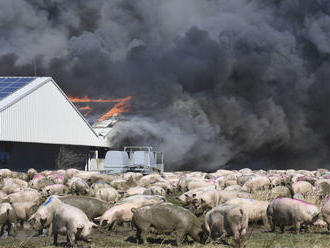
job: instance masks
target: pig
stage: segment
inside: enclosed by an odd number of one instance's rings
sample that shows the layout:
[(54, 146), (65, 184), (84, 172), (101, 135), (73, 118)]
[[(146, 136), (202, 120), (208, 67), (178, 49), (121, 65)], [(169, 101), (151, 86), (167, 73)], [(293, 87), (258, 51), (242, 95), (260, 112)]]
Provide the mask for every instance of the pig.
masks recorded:
[(321, 211), (323, 219), (327, 224), (328, 231), (330, 231), (330, 197), (326, 198), (322, 205)]
[(28, 178), (28, 180), (32, 180), (34, 176), (38, 174), (38, 173), (34, 168), (30, 168), (30, 170), (29, 168), (27, 172)]
[(64, 175), (59, 173), (53, 172), (48, 176), (46, 177), (53, 182), (55, 184), (63, 184), (64, 182)]
[(117, 179), (112, 181), (111, 181), (110, 185), (120, 192), (122, 192), (126, 191), (127, 188), (129, 188), (128, 185), (128, 181), (130, 180)]
[(136, 207), (138, 205), (131, 203), (122, 203), (124, 204), (116, 205), (107, 210), (102, 216), (95, 218), (94, 219), (94, 220), (99, 222), (101, 226), (108, 226), (109, 230), (115, 228), (117, 224), (125, 222), (131, 222), (133, 214), (132, 215), (131, 209)]
[(15, 184), (22, 188), (26, 188), (28, 187), (28, 183), (26, 181), (16, 178), (4, 178), (3, 180), (2, 178), (2, 183), (0, 183), (4, 186), (12, 184)]
[(315, 186), (318, 192), (323, 196), (325, 196), (330, 195), (330, 179), (320, 179), (315, 182)]
[(80, 173), (80, 172), (79, 170), (74, 168), (69, 168), (71, 169), (67, 169), (65, 172), (65, 177), (69, 178), (70, 179), (76, 175)]
[(136, 227), (137, 231), (137, 239), (142, 241), (142, 243), (145, 243), (147, 235), (151, 227), (154, 227), (158, 232), (162, 233), (166, 233), (176, 231), (176, 242), (179, 247), (186, 238), (187, 235), (191, 236), (194, 240), (199, 242), (204, 243), (206, 239), (200, 223), (197, 217), (188, 210), (179, 206), (175, 205), (171, 203), (161, 203), (155, 205), (138, 208), (132, 208), (131, 210), (133, 214), (132, 223)]
[(227, 186), (224, 190), (231, 191), (242, 191), (242, 187), (239, 185), (229, 185), (231, 186)]
[(95, 197), (99, 199), (107, 202), (111, 202), (113, 203), (117, 202), (120, 197), (119, 193), (113, 188), (112, 187), (108, 187), (106, 188), (99, 188), (95, 193)]
[(13, 173), (11, 170), (7, 169), (0, 169), (0, 178), (12, 177)]
[[(1, 228), (0, 235), (3, 235), (5, 226), (9, 227), (8, 228), (8, 234), (14, 234), (16, 233), (16, 225), (15, 227), (16, 219), (16, 215), (15, 210), (11, 205), (11, 204), (6, 202), (0, 204), (0, 222)], [(14, 232), (12, 233), (11, 233), (11, 229)]]
[(68, 187), (62, 184), (51, 184), (53, 185), (49, 185), (42, 189), (42, 195), (46, 196), (55, 195), (63, 195), (67, 193), (68, 191)]
[(100, 221), (100, 225), (104, 226), (108, 225), (110, 229), (115, 227), (118, 223), (131, 221), (132, 217), (131, 207), (132, 208), (138, 208), (147, 205), (151, 205), (158, 204), (164, 202), (165, 202), (165, 198), (159, 196), (139, 195), (136, 195), (129, 197), (120, 201), (114, 206), (106, 211), (100, 218), (95, 218), (96, 221)]
[(7, 195), (7, 194), (1, 190), (0, 191), (0, 203)]
[(225, 202), (225, 204), (235, 206), (233, 205), (237, 205), (241, 207), (247, 215), (249, 220), (249, 223), (256, 223), (260, 221), (262, 221), (264, 226), (268, 225), (267, 208), (270, 202), (266, 201), (263, 201), (244, 198), (235, 198)]
[(293, 182), (292, 187), (294, 194), (298, 194), (299, 193), (303, 195), (305, 197), (309, 194), (313, 192), (313, 185), (310, 183), (306, 181), (298, 181), (294, 183)]
[(242, 190), (248, 192), (252, 192), (258, 190), (264, 189), (268, 189), (270, 185), (270, 181), (267, 176), (262, 176), (258, 175), (251, 178), (246, 182), (244, 184), (242, 188)]
[(166, 196), (166, 192), (165, 191), (162, 187), (156, 186), (152, 186), (150, 187), (143, 192), (144, 195), (157, 195)]
[(214, 190), (216, 188), (213, 184), (212, 186), (209, 186), (188, 191), (182, 194), (178, 197), (177, 198), (181, 203), (184, 206), (188, 204), (189, 204), (191, 199), (196, 197), (197, 195), (210, 190)]
[(193, 180), (187, 183), (186, 189), (190, 190), (198, 188), (206, 187), (210, 185), (217, 185), (217, 182), (212, 180), (202, 180), (198, 179), (200, 180)]
[(107, 188), (111, 187), (110, 185), (104, 182), (95, 182), (97, 183), (93, 183), (91, 186), (92, 189), (96, 191), (99, 189), (103, 188)]
[(247, 181), (256, 176), (255, 174), (246, 174), (242, 175), (243, 176), (237, 178), (237, 183), (241, 186), (243, 186)]
[(229, 191), (223, 190), (209, 190), (196, 195), (195, 199), (192, 200), (195, 209), (195, 213), (199, 215), (200, 214), (205, 212), (205, 211), (217, 206), (222, 203), (234, 198), (250, 198), (250, 194), (249, 194), (245, 192)]
[(146, 189), (145, 187), (137, 186), (136, 187), (132, 187), (128, 189), (127, 188), (126, 195), (127, 196), (139, 195), (143, 194), (143, 193)]
[(28, 221), (34, 229), (38, 231), (40, 235), (41, 234), (43, 229), (46, 228), (50, 227), (51, 224), (53, 219), (53, 215), (56, 208), (61, 204), (62, 204), (61, 200), (57, 199), (59, 198), (55, 196), (51, 196), (47, 198), (47, 199), (37, 210), (29, 219)]
[(111, 204), (107, 202), (100, 200), (96, 198), (83, 196), (67, 195), (69, 196), (59, 196), (58, 199), (67, 204), (78, 208), (82, 210), (87, 216), (90, 220), (96, 217), (98, 217), (102, 215), (106, 210), (110, 208)]
[(4, 193), (9, 194), (15, 193), (20, 191), (23, 190), (23, 187), (19, 186), (21, 185), (16, 184), (13, 182), (9, 183), (8, 183), (1, 188), (3, 189), (1, 189)]
[(154, 185), (153, 183), (153, 186), (157, 186), (162, 188), (167, 192), (165, 193), (170, 194), (174, 189), (172, 183), (169, 181), (166, 182), (164, 181), (160, 182), (156, 182)]
[(15, 193), (27, 188), (28, 187), (28, 183), (22, 180), (15, 178), (5, 178), (1, 180), (1, 184), (2, 188), (1, 190), (7, 194)]
[(15, 210), (17, 221), (21, 222), (20, 223), (22, 227), (24, 223), (24, 222), (29, 220), (29, 219), (37, 210), (39, 206), (39, 205), (32, 201), (28, 201), (26, 202), (17, 202), (12, 204), (12, 205)]
[(19, 202), (32, 201), (36, 203), (39, 203), (41, 199), (41, 195), (38, 191), (31, 189), (27, 189), (25, 190), (10, 194), (3, 198), (3, 201), (12, 203)]
[(288, 187), (284, 186), (277, 186), (273, 188), (272, 188), (270, 193), (270, 197), (273, 199), (280, 197), (289, 197), (290, 199), (291, 195), (292, 197), (290, 189)]
[(126, 198), (119, 201), (118, 204), (128, 203), (132, 203), (136, 204), (140, 206), (151, 204), (155, 204), (163, 202), (167, 201), (166, 200), (165, 198), (161, 196), (149, 195), (135, 195)]
[(89, 187), (85, 180), (82, 179), (78, 177), (73, 177), (73, 178), (69, 180), (72, 181), (67, 183), (70, 185), (70, 189), (72, 193), (74, 193), (78, 195), (85, 195), (89, 194)]
[(54, 182), (50, 179), (49, 179), (44, 176), (40, 174), (36, 174), (33, 179), (29, 182), (29, 186), (34, 189), (39, 190), (40, 190), (45, 187), (49, 185), (54, 184)]
[(124, 180), (129, 180), (130, 178), (136, 181), (142, 178), (143, 176), (143, 174), (142, 173), (128, 172), (126, 174), (125, 172), (122, 176)]
[(139, 179), (139, 184), (144, 187), (148, 186), (155, 183), (156, 182), (162, 180), (161, 175), (157, 174), (154, 173), (154, 174), (147, 175), (142, 177), (142, 178)]
[(272, 200), (267, 209), (267, 214), (269, 222), (271, 227), (271, 231), (274, 232), (275, 230), (275, 226), (280, 226), (282, 232), (284, 232), (285, 226), (292, 225), (294, 226), (297, 233), (299, 233), (302, 224), (307, 225), (314, 224), (316, 225), (320, 220), (319, 216), (320, 212), (319, 208), (315, 205), (301, 200), (288, 198), (282, 197), (284, 198), (279, 198)]
[(205, 229), (210, 238), (214, 240), (218, 238), (222, 238), (224, 236), (230, 235), (234, 235), (235, 244), (237, 248), (244, 247), (244, 241), (246, 233), (248, 226), (248, 216), (243, 208), (237, 205), (232, 205), (222, 204), (212, 209), (206, 213), (204, 220)]
[(76, 240), (83, 240), (87, 242), (91, 242), (89, 237), (91, 233), (93, 227), (97, 227), (94, 223), (90, 222), (85, 213), (77, 208), (64, 203), (60, 203), (57, 207), (54, 212), (53, 217), (50, 233), (54, 238), (54, 245), (57, 246), (58, 244), (57, 242), (58, 234), (65, 235), (67, 236), (68, 241), (72, 247), (76, 247)]

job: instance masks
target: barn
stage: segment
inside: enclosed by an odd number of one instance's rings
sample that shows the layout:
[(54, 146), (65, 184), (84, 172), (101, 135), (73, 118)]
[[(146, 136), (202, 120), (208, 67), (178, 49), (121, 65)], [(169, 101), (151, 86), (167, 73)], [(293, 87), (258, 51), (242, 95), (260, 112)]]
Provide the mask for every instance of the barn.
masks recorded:
[(105, 136), (99, 135), (86, 120), (51, 77), (0, 77), (0, 167), (24, 171), (32, 167), (38, 169), (48, 169), (61, 168), (61, 166), (78, 167), (83, 168), (89, 151), (101, 148), (106, 148), (111, 146)]

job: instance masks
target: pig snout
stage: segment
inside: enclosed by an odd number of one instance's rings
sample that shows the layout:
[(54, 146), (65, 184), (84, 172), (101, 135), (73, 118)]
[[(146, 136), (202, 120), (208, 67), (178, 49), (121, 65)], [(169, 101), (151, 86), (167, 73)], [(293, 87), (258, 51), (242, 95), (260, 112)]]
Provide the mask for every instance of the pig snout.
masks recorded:
[(318, 219), (312, 224), (318, 227), (323, 228), (327, 226), (327, 223), (321, 219)]

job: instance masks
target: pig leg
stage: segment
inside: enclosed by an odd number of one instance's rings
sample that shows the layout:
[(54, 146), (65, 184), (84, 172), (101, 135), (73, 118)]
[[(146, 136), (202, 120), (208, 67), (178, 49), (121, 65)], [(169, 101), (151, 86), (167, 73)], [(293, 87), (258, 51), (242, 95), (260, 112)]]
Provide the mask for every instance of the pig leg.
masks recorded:
[(177, 246), (181, 246), (186, 237), (186, 232), (183, 230), (177, 230), (176, 241)]
[(263, 216), (262, 218), (263, 224), (265, 227), (269, 225), (268, 219), (267, 216)]
[(233, 229), (234, 236), (235, 246), (235, 247), (240, 248), (242, 244), (242, 240), (240, 236), (239, 231), (238, 232), (237, 228)]
[(57, 232), (55, 232), (53, 233), (54, 239), (54, 243), (53, 241), (54, 246), (57, 246), (58, 245), (57, 238), (58, 240), (58, 236)]
[(273, 219), (271, 218), (269, 218), (269, 223), (271, 228), (271, 232), (275, 232), (275, 223)]
[(76, 247), (75, 242), (75, 236), (74, 232), (69, 232), (67, 235), (67, 239), (68, 239), (71, 246), (72, 247)]
[(298, 221), (295, 225), (295, 229), (297, 234), (299, 234), (301, 225), (300, 221), (299, 223)]
[[(9, 223), (8, 226), (8, 235), (10, 236), (14, 236), (16, 233), (15, 229), (16, 231), (15, 224), (13, 223)], [(11, 230), (13, 230), (13, 233), (11, 233)]]
[(138, 227), (140, 239), (143, 242), (141, 243), (145, 243), (146, 241), (146, 235), (147, 235), (149, 231), (150, 223), (144, 223)]
[(0, 232), (0, 236), (3, 236), (4, 232), (4, 225), (2, 225), (1, 228)]

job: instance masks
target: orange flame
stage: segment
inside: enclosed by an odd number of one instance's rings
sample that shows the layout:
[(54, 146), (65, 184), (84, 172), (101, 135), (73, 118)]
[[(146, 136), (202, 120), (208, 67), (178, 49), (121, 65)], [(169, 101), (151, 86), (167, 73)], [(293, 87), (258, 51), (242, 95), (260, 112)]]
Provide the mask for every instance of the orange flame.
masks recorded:
[(130, 102), (132, 98), (131, 96), (127, 96), (129, 97), (118, 99), (116, 100), (120, 102), (118, 103), (116, 103), (113, 108), (112, 108), (105, 114), (100, 118), (97, 120), (100, 122), (106, 119), (111, 116), (117, 116), (121, 114), (122, 113), (129, 112), (130, 110)]
[(90, 99), (90, 98), (86, 96), (82, 97), (76, 97), (68, 96), (71, 102), (83, 103), (90, 102), (104, 102), (102, 103), (109, 102), (116, 102), (121, 100), (119, 99)]
[(84, 107), (79, 107), (79, 110), (86, 110), (88, 111), (84, 114), (85, 118), (87, 116), (92, 112), (92, 108), (90, 106), (86, 106)]
[[(100, 99), (102, 98), (94, 99), (90, 98), (86, 96), (82, 97), (76, 97), (68, 96), (70, 101), (76, 103), (83, 103), (94, 102), (101, 103), (114, 102), (118, 102), (105, 114), (100, 118), (97, 120), (100, 122), (112, 116), (117, 116), (121, 114), (122, 113), (129, 112), (130, 110), (130, 102), (132, 98), (131, 96), (125, 97), (126, 98), (114, 99)], [(86, 110), (89, 111), (83, 115), (87, 117), (89, 113), (92, 112), (92, 108), (89, 106), (84, 106), (86, 107), (81, 107), (78, 109), (82, 110)]]
[(93, 109), (89, 106), (84, 106), (86, 107), (79, 107), (80, 110), (91, 110)]

